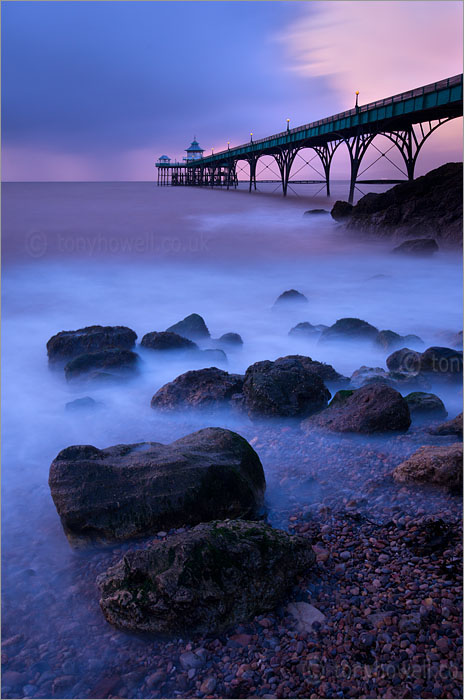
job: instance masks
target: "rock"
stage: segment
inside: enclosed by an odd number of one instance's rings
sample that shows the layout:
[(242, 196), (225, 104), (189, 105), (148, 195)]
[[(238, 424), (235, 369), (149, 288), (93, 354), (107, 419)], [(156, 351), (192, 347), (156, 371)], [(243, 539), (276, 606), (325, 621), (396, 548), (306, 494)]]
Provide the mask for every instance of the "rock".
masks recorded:
[(462, 439), (463, 435), (463, 414), (461, 413), (453, 419), (444, 423), (440, 425), (429, 429), (429, 433), (436, 435), (454, 435)]
[(141, 346), (149, 349), (158, 351), (177, 350), (198, 350), (198, 345), (192, 341), (173, 332), (158, 332), (154, 331), (144, 335), (141, 341)]
[[(323, 381), (317, 373), (309, 370), (299, 356), (280, 358), (274, 362), (262, 361), (253, 364), (246, 371), (242, 391), (244, 404), (250, 418), (273, 417), (305, 417), (316, 411), (326, 407), (330, 394)], [(311, 362), (311, 358), (305, 358)]]
[(404, 397), (408, 404), (411, 416), (414, 418), (443, 418), (447, 416), (447, 412), (443, 403), (439, 397), (432, 393), (420, 392), (413, 392)]
[(294, 336), (305, 338), (314, 338), (320, 335), (321, 331), (317, 328), (308, 322), (300, 322), (289, 331), (289, 335)]
[(402, 336), (390, 330), (381, 330), (374, 339), (375, 344), (385, 349), (391, 349), (399, 346), (402, 342)]
[(243, 345), (243, 341), (241, 337), (238, 333), (230, 332), (222, 335), (216, 342), (223, 345), (227, 347), (239, 347)]
[(94, 410), (100, 406), (101, 404), (90, 397), (86, 396), (72, 401), (65, 404), (65, 409), (68, 411)]
[(50, 338), (47, 344), (48, 357), (50, 362), (64, 362), (84, 354), (110, 349), (123, 349), (130, 350), (134, 345), (138, 335), (128, 327), (120, 326), (97, 326), (84, 327), (74, 331), (62, 331)]
[(388, 369), (392, 372), (401, 372), (409, 374), (412, 373), (418, 373), (420, 365), (420, 353), (406, 347), (400, 348), (402, 349), (397, 350), (387, 357), (386, 362)]
[(462, 246), (462, 191), (463, 187), (462, 170), (462, 163), (448, 163), (414, 180), (398, 184), (386, 192), (378, 194), (370, 193), (359, 200), (346, 224), (346, 229), (383, 237), (408, 237), (435, 238), (440, 243), (456, 246)]
[(216, 686), (217, 682), (215, 678), (212, 676), (208, 676), (202, 683), (200, 687), (200, 692), (206, 695), (210, 695), (210, 694), (214, 693)]
[(342, 384), (347, 384), (350, 379), (342, 375), (335, 370), (332, 365), (317, 361), (308, 356), (298, 355), (290, 355), (278, 359), (276, 362), (287, 360), (295, 360), (301, 363), (305, 370), (320, 377), (325, 382), (332, 382)]
[(277, 306), (284, 305), (308, 303), (307, 297), (301, 293), (293, 289), (291, 289), (282, 293), (276, 300), (273, 307)]
[(392, 385), (393, 382), (389, 374), (384, 369), (377, 367), (375, 368), (364, 366), (354, 371), (350, 379), (350, 387), (359, 388), (368, 384), (376, 383), (380, 383)]
[(390, 351), (396, 348), (404, 347), (410, 345), (414, 345), (418, 347), (425, 345), (423, 341), (419, 336), (412, 334), (402, 336), (390, 330), (383, 330), (378, 333), (374, 340), (375, 344), (384, 349)]
[(303, 216), (312, 216), (317, 215), (315, 216), (328, 214), (330, 213), (328, 210), (322, 209), (312, 209), (304, 212)]
[(329, 407), (333, 406), (332, 407), (342, 403), (349, 397), (354, 393), (354, 389), (350, 390), (343, 390), (343, 389), (336, 392), (329, 404)]
[(443, 347), (434, 346), (429, 348), (420, 355), (419, 372), (422, 374), (429, 374), (433, 380), (442, 379), (462, 383), (463, 361), (463, 355), (462, 351)]
[(379, 332), (378, 329), (365, 321), (355, 318), (343, 318), (336, 321), (337, 322), (322, 332), (319, 343), (324, 343), (336, 341), (374, 341)]
[(81, 355), (73, 359), (65, 365), (64, 371), (67, 380), (75, 379), (96, 372), (95, 377), (99, 377), (99, 371), (103, 370), (104, 372), (116, 377), (126, 376), (135, 372), (138, 368), (139, 355), (129, 350), (110, 349), (97, 352), (89, 353)]
[(199, 315), (194, 313), (189, 315), (181, 321), (167, 328), (166, 331), (176, 333), (183, 337), (193, 340), (207, 339), (211, 336), (203, 318)]
[(290, 603), (287, 607), (287, 612), (297, 620), (297, 630), (301, 633), (313, 633), (313, 624), (316, 622), (323, 625), (327, 617), (317, 609), (317, 608), (310, 604), (302, 601)]
[(306, 574), (315, 561), (309, 542), (304, 537), (293, 536), (262, 523), (232, 520), (224, 522), (203, 523), (184, 533), (172, 535), (166, 541), (153, 541), (147, 548), (128, 552), (120, 561), (98, 577), (97, 582), (101, 592), (100, 606), (108, 622), (124, 630), (168, 634), (201, 633), (209, 635), (250, 620), (256, 615), (272, 610), (284, 597), (299, 575)]
[(179, 657), (180, 664), (183, 670), (198, 669), (202, 668), (204, 666), (205, 662), (204, 654), (199, 654), (191, 651), (181, 654)]
[(188, 371), (162, 387), (156, 392), (151, 401), (152, 408), (165, 411), (179, 410), (188, 408), (212, 410), (230, 403), (232, 396), (241, 392), (244, 379), (243, 375), (229, 374), (223, 370), (213, 367)]
[(353, 212), (353, 205), (347, 202), (338, 200), (340, 201), (336, 201), (330, 213), (333, 219), (339, 222), (343, 222), (348, 220), (351, 216)]
[(92, 446), (71, 446), (60, 452), (50, 467), (49, 483), (51, 494), (70, 544), (78, 544), (89, 540), (106, 541), (122, 540), (148, 533), (219, 518), (252, 516), (261, 508), (265, 486), (264, 474), (259, 458), (247, 441), (234, 432), (220, 428), (205, 428), (167, 445), (154, 442), (115, 446), (100, 450)]
[(316, 427), (338, 432), (373, 433), (396, 432), (404, 432), (409, 428), (411, 421), (408, 405), (400, 393), (384, 384), (371, 384), (358, 389), (345, 399), (332, 405), (327, 409), (304, 421), (300, 426), (306, 431), (310, 431)]
[(204, 349), (198, 354), (196, 359), (200, 361), (207, 364), (214, 363), (223, 364), (227, 364), (227, 355), (223, 350), (219, 349)]
[(435, 240), (431, 238), (423, 238), (421, 239), (414, 239), (405, 241), (398, 246), (394, 248), (391, 252), (395, 254), (411, 255), (416, 256), (429, 256), (440, 250)]
[(400, 483), (407, 483), (412, 482), (442, 485), (453, 489), (462, 490), (463, 454), (462, 443), (455, 443), (451, 445), (433, 447), (427, 446), (422, 447), (393, 470), (393, 478)]

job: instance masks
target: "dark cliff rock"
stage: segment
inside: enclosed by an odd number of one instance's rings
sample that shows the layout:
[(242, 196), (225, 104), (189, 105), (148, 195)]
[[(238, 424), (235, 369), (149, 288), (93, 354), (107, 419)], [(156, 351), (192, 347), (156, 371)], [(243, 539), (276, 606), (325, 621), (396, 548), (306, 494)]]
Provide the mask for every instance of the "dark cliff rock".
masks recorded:
[(338, 201), (331, 212), (336, 220), (343, 221), (346, 229), (381, 237), (414, 238), (435, 238), (442, 244), (456, 246), (462, 244), (463, 184), (462, 163), (448, 163), (413, 181), (401, 183), (380, 194), (370, 193), (364, 196), (350, 211), (348, 207), (342, 208)]

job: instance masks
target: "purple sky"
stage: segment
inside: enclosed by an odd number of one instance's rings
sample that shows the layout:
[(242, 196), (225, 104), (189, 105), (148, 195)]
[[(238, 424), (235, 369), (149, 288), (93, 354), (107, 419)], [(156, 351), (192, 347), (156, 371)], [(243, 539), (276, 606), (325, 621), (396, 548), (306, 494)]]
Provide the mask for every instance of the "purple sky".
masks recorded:
[[(153, 180), (153, 162), (162, 152), (179, 159), (195, 134), (207, 152), (247, 141), (251, 130), (257, 139), (283, 129), (288, 116), (293, 127), (352, 107), (356, 88), (363, 103), (462, 72), (462, 3), (454, 0), (365, 2), (331, 2), (2, 2), (2, 152), (3, 180)], [(421, 155), (419, 171), (425, 171), (448, 160), (462, 160), (462, 119), (439, 129)], [(344, 156), (334, 162), (334, 177), (346, 175)]]

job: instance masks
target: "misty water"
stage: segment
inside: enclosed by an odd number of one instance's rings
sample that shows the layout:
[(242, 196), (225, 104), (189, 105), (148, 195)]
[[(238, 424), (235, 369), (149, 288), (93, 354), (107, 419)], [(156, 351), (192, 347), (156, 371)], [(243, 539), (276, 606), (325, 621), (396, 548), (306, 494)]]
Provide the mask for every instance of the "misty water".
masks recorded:
[[(447, 336), (461, 329), (461, 257), (455, 252), (441, 251), (430, 259), (411, 259), (390, 255), (393, 241), (348, 238), (329, 215), (302, 216), (306, 208), (329, 208), (334, 199), (346, 197), (346, 183), (336, 184), (330, 201), (321, 194), (311, 199), (304, 191), (287, 199), (268, 193), (229, 192), (180, 188), (158, 188), (150, 183), (3, 184), (2, 471), (3, 638), (22, 635), (24, 647), (15, 661), (27, 677), (21, 695), (46, 698), (55, 677), (72, 677), (76, 680), (56, 690), (56, 697), (86, 697), (103, 673), (135, 663), (132, 656), (154, 653), (146, 641), (128, 637), (108, 625), (99, 611), (95, 576), (122, 547), (115, 547), (102, 558), (93, 552), (72, 552), (64, 535), (47, 484), (50, 463), (61, 449), (72, 444), (90, 444), (101, 448), (120, 443), (146, 441), (169, 442), (208, 424), (232, 428), (253, 440), (268, 478), (268, 519), (286, 528), (285, 514), (300, 499), (303, 506), (318, 500), (317, 485), (301, 486), (306, 472), (313, 476), (319, 462), (330, 463), (320, 445), (304, 457), (292, 449), (302, 441), (296, 428), (289, 428), (288, 443), (273, 451), (268, 443), (273, 426), (256, 426), (244, 417), (224, 412), (209, 416), (190, 414), (159, 415), (150, 406), (150, 399), (161, 386), (187, 370), (203, 366), (185, 355), (166, 359), (137, 346), (142, 368), (132, 381), (102, 386), (66, 381), (62, 372), (49, 370), (45, 342), (57, 332), (96, 324), (130, 326), (141, 339), (146, 332), (163, 330), (192, 313), (202, 314), (214, 339), (227, 332), (241, 333), (244, 348), (227, 351), (228, 361), (219, 367), (240, 374), (253, 362), (299, 353), (330, 364), (347, 377), (362, 365), (385, 368), (386, 352), (369, 345), (323, 345), (287, 334), (299, 322), (330, 325), (342, 317), (358, 317), (382, 329), (420, 336), (426, 345), (448, 345)], [(362, 490), (362, 479), (351, 483), (340, 459), (334, 466), (332, 489), (346, 498)], [(398, 453), (398, 462), (424, 442), (421, 436), (389, 446), (387, 441), (371, 440), (374, 451)], [(306, 295), (309, 304), (279, 311), (271, 307), (281, 292), (293, 288)], [(461, 396), (457, 390), (436, 388), (451, 418), (460, 412)], [(96, 411), (66, 411), (65, 403), (89, 395), (101, 404)], [(293, 488), (280, 485), (290, 469)], [(326, 446), (333, 456), (338, 437)], [(362, 451), (366, 444), (362, 440), (351, 447)]]

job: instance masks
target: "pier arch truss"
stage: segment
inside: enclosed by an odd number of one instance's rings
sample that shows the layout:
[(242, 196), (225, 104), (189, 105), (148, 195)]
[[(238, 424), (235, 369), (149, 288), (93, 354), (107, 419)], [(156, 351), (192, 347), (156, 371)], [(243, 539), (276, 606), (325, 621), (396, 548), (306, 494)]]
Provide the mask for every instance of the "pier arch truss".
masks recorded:
[[(261, 182), (276, 182), (285, 197), (292, 184), (320, 184), (330, 197), (330, 174), (333, 157), (341, 145), (348, 150), (350, 185), (348, 201), (353, 202), (357, 182), (390, 184), (413, 179), (418, 156), (429, 137), (442, 125), (463, 115), (462, 90), (463, 78), (462, 74), (435, 83), (355, 108), (333, 116), (265, 138), (207, 156), (192, 163), (166, 165), (158, 162), (158, 184), (174, 184), (232, 188), (246, 178), (249, 192), (254, 191)], [(403, 175), (400, 180), (359, 180), (361, 176), (383, 157)], [(309, 168), (320, 178), (311, 180), (295, 179), (304, 168)], [(362, 163), (370, 146), (376, 151), (374, 162), (366, 166)], [(381, 136), (391, 142), (391, 146), (380, 148), (374, 140)], [(400, 166), (392, 158), (391, 149), (400, 152)]]

